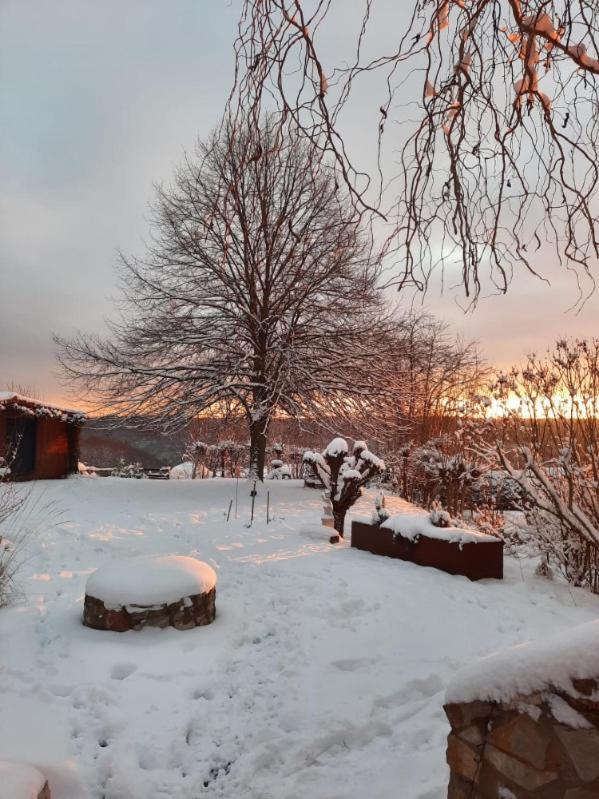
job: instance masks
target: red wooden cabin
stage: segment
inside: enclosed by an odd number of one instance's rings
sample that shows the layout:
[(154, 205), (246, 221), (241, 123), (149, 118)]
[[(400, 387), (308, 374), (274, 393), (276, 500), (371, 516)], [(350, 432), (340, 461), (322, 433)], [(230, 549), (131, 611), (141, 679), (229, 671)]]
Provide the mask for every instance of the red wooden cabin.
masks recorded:
[(21, 480), (62, 478), (78, 471), (80, 430), (85, 420), (85, 413), (61, 408), (11, 392), (0, 392), (0, 457), (4, 458), (10, 469), (10, 479)]

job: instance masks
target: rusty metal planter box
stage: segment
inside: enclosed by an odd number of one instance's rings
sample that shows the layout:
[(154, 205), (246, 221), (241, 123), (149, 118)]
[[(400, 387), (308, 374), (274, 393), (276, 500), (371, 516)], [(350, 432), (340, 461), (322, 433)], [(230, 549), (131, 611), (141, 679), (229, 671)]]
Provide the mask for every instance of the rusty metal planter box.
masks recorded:
[(465, 576), (472, 580), (487, 578), (503, 579), (503, 542), (498, 540), (462, 543), (446, 541), (422, 536), (416, 541), (403, 537), (392, 530), (353, 520), (351, 536), (351, 546), (369, 552), (439, 569), (450, 574)]

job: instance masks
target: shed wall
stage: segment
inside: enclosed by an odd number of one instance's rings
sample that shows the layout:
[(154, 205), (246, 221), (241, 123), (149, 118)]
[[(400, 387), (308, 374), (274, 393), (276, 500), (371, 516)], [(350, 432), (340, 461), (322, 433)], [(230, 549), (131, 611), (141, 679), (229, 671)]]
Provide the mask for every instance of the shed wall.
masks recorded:
[[(33, 473), (19, 476), (19, 480), (61, 478), (77, 470), (79, 435), (79, 427), (57, 419), (38, 417), (36, 421), (36, 444), (35, 469)], [(0, 412), (0, 454), (6, 446), (6, 419), (8, 414)]]

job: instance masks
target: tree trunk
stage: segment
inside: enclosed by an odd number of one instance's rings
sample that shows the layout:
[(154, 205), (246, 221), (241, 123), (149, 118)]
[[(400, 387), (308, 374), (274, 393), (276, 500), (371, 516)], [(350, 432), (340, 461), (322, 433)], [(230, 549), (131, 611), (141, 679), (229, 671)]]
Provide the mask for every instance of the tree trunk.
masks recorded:
[(336, 509), (333, 506), (333, 512), (334, 528), (339, 534), (343, 539), (344, 535), (344, 522), (347, 510), (346, 508), (340, 508)]
[(264, 470), (266, 457), (267, 437), (267, 428), (268, 424), (263, 420), (253, 420), (250, 425), (250, 477), (264, 481)]

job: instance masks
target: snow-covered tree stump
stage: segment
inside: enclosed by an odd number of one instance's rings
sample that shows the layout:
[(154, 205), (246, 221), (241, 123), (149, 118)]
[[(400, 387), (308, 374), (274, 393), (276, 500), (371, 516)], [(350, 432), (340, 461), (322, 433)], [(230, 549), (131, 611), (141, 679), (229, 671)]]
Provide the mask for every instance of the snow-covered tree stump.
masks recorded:
[(7, 761), (0, 761), (0, 799), (51, 799), (50, 788), (44, 775), (36, 768), (26, 763)]
[(95, 571), (87, 580), (83, 619), (84, 625), (92, 628), (119, 632), (142, 629), (147, 626), (163, 628), (169, 626), (183, 630), (212, 623), (215, 617), (216, 575), (213, 569), (207, 564), (193, 557), (172, 556), (146, 556), (133, 558), (109, 564)]

